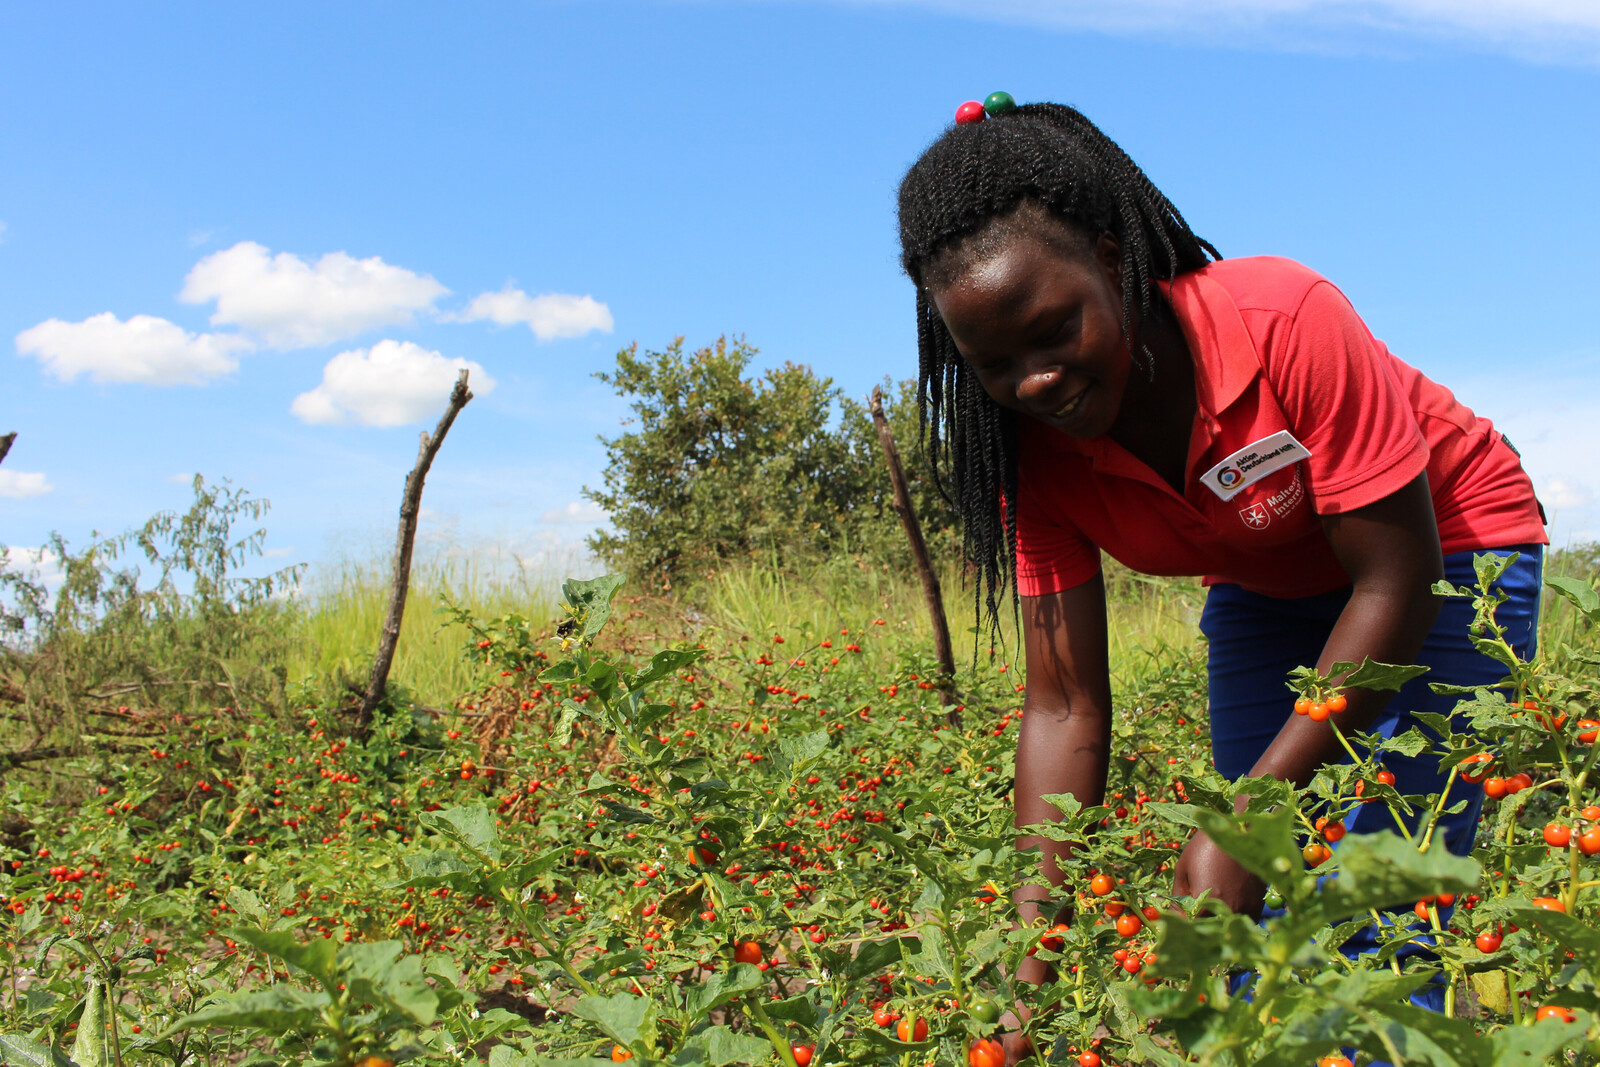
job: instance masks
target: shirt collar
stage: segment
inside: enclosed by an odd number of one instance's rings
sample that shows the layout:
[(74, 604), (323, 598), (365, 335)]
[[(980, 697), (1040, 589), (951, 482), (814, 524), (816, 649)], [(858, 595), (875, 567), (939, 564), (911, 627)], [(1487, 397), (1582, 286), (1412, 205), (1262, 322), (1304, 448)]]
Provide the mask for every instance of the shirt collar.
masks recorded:
[(1162, 288), (1166, 293), (1195, 362), (1199, 409), (1214, 416), (1236, 401), (1262, 369), (1254, 343), (1230, 294), (1225, 288), (1208, 277), (1203, 269), (1182, 274), (1171, 283), (1163, 283)]

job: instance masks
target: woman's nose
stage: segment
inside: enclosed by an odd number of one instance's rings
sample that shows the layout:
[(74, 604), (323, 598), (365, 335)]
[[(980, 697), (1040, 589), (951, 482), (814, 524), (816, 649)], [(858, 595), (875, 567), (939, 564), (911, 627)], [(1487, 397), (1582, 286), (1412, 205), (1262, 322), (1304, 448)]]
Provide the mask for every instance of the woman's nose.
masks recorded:
[(1016, 390), (1018, 400), (1028, 404), (1038, 398), (1048, 394), (1058, 386), (1060, 378), (1060, 368), (1053, 366), (1046, 366), (1028, 369), (1018, 383)]

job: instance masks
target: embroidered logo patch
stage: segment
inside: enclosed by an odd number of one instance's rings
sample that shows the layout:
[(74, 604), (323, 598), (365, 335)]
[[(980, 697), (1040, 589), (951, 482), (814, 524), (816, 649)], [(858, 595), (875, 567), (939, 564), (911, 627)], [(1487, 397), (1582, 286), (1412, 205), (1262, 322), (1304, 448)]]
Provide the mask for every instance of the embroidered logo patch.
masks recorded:
[(1249, 485), (1279, 470), (1311, 457), (1310, 451), (1285, 430), (1270, 435), (1240, 449), (1200, 476), (1201, 481), (1224, 501), (1230, 500)]
[(1263, 529), (1270, 524), (1272, 516), (1266, 505), (1262, 503), (1256, 503), (1247, 508), (1241, 509), (1239, 513), (1245, 524), (1253, 529)]

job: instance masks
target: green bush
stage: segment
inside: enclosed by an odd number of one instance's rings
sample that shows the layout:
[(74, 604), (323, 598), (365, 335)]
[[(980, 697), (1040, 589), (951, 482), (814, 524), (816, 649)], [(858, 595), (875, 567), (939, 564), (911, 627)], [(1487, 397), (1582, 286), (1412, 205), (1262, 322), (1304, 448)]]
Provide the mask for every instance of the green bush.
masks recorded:
[[(686, 355), (681, 337), (661, 351), (639, 352), (637, 344), (619, 351), (615, 369), (596, 376), (629, 401), (634, 415), (626, 431), (604, 441), (608, 456), (603, 489), (585, 489), (585, 496), (606, 510), (612, 527), (591, 537), (589, 547), (611, 568), (627, 572), (649, 589), (672, 591), (714, 573), (725, 563), (770, 553), (792, 564), (845, 555), (898, 565), (909, 561), (907, 544), (892, 509), (892, 490), (868, 408), (807, 366), (790, 363), (753, 377), (748, 372), (757, 350), (740, 339), (725, 339)], [(918, 460), (914, 392), (909, 382), (887, 391), (885, 409), (905, 461), (914, 505), (936, 553), (950, 550), (957, 519)]]

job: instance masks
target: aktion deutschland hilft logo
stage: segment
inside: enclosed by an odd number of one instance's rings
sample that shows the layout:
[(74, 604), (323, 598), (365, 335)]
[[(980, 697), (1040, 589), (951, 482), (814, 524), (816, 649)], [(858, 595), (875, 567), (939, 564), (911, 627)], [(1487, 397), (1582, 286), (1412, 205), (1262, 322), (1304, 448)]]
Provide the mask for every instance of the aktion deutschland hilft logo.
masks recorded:
[(1245, 475), (1234, 467), (1227, 467), (1217, 472), (1216, 477), (1217, 481), (1222, 488), (1231, 490), (1243, 481)]

